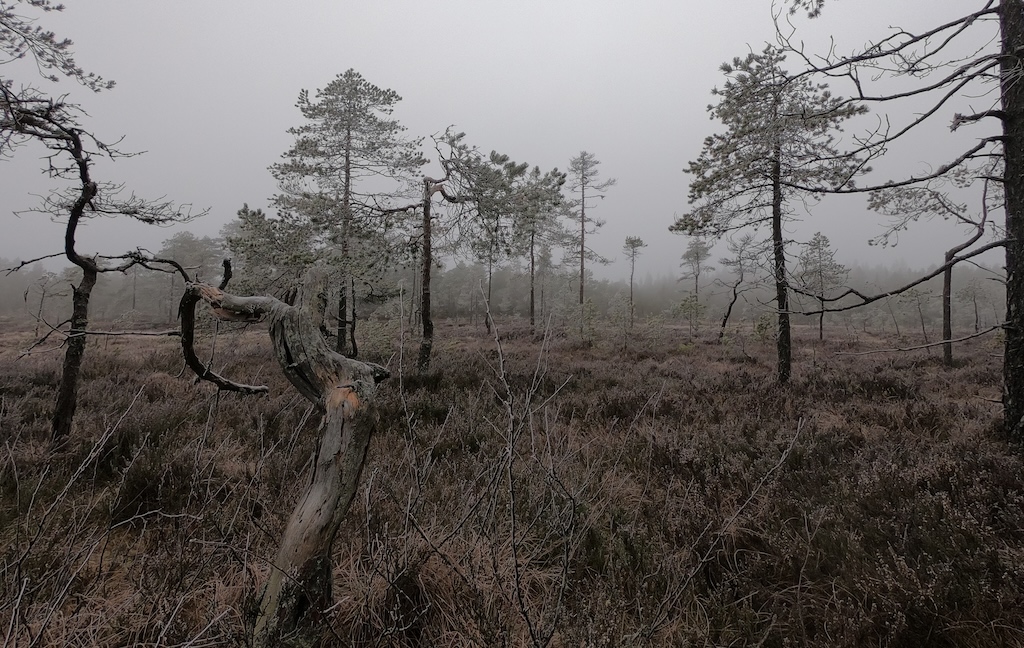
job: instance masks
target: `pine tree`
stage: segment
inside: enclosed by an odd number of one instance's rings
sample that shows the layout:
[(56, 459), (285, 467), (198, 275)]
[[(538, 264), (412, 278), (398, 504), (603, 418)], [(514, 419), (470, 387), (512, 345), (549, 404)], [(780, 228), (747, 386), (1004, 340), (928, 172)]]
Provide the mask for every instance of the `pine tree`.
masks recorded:
[(587, 236), (594, 234), (605, 222), (586, 215), (588, 207), (593, 208), (593, 199), (604, 198), (605, 192), (617, 183), (614, 178), (601, 180), (599, 168), (600, 162), (592, 153), (581, 151), (579, 155), (571, 158), (568, 173), (568, 188), (571, 194), (580, 196), (569, 202), (566, 214), (568, 218), (578, 224), (574, 233), (568, 237), (566, 246), (569, 258), (579, 261), (579, 300), (581, 323), (581, 337), (585, 333), (583, 328), (585, 297), (586, 260), (607, 263), (606, 259), (599, 255), (587, 246)]
[(251, 210), (246, 203), (237, 213), (237, 218), (222, 229), (221, 234), (235, 262), (236, 277), (232, 282), (241, 292), (259, 294), (275, 292), (299, 281), (304, 271), (316, 258), (313, 229), (305, 219), (296, 219), (285, 213), (273, 219), (260, 209)]
[[(850, 104), (865, 105), (873, 103), (892, 111), (878, 121), (886, 127), (859, 138), (851, 154), (880, 157), (925, 125), (942, 119), (951, 131), (976, 124), (981, 130), (955, 153), (941, 160), (932, 160), (924, 172), (906, 174), (866, 186), (808, 187), (821, 191), (848, 193), (915, 185), (945, 176), (966, 162), (997, 159), (1002, 162), (1002, 172), (995, 178), (1004, 190), (1005, 237), (950, 258), (944, 266), (955, 265), (996, 247), (1006, 248), (1006, 298), (1003, 363), (1003, 423), (1006, 436), (1017, 443), (1024, 441), (1024, 232), (1024, 84), (1019, 83), (1024, 62), (1024, 4), (1018, 0), (993, 0), (958, 4), (963, 9), (952, 18), (947, 15), (914, 29), (880, 23), (879, 30), (888, 30), (848, 55), (840, 55), (837, 46), (823, 54), (806, 52), (803, 41), (790, 38), (792, 23), (776, 34), (781, 45), (801, 58), (807, 67), (803, 77), (848, 81), (856, 98)], [(826, 0), (788, 0), (792, 14), (804, 10), (813, 18), (821, 13)], [(860, 302), (845, 309), (886, 299), (895, 291), (891, 290), (879, 295), (855, 295)], [(965, 114), (953, 111), (962, 106), (972, 106), (980, 96), (989, 97), (980, 111)], [(928, 278), (924, 277), (897, 290), (907, 290)], [(931, 4), (921, 3), (924, 15)]]
[(536, 313), (536, 286), (538, 275), (545, 268), (544, 261), (550, 266), (550, 246), (560, 240), (564, 240), (565, 234), (557, 218), (558, 208), (564, 201), (561, 190), (566, 181), (566, 175), (556, 168), (542, 175), (539, 167), (534, 167), (527, 179), (521, 195), (521, 209), (517, 212), (514, 225), (516, 231), (517, 245), (521, 254), (527, 258), (529, 277), (529, 314), (531, 330), (535, 325)]
[(721, 70), (728, 78), (722, 89), (712, 90), (720, 102), (709, 107), (710, 116), (726, 125), (726, 132), (706, 138), (699, 158), (689, 164), (687, 171), (693, 176), (688, 197), (693, 210), (676, 220), (670, 229), (692, 235), (709, 235), (718, 237), (735, 230), (770, 225), (773, 249), (778, 327), (777, 344), (779, 382), (787, 382), (790, 376), (792, 351), (783, 223), (790, 217), (789, 201), (806, 192), (793, 187), (810, 183), (841, 185), (865, 170), (857, 157), (840, 157), (834, 136), (843, 122), (865, 110), (832, 96), (825, 85), (816, 85), (804, 78), (792, 79), (782, 67), (784, 56), (770, 45), (761, 52), (721, 65)]
[(818, 299), (820, 305), (819, 320), (819, 340), (823, 340), (823, 324), (825, 299), (829, 293), (842, 286), (845, 282), (849, 271), (846, 267), (835, 260), (835, 251), (831, 249), (830, 242), (827, 236), (818, 231), (803, 248), (799, 256), (796, 277), (798, 284), (807, 292)]
[(632, 330), (634, 321), (634, 284), (635, 264), (642, 248), (647, 247), (647, 244), (639, 237), (631, 236), (627, 236), (624, 243), (623, 250), (630, 262), (629, 299), (629, 329)]
[[(344, 353), (350, 340), (355, 357), (355, 280), (371, 281), (385, 270), (389, 255), (384, 244), (394, 216), (385, 216), (376, 207), (382, 200), (381, 192), (400, 193), (425, 161), (418, 152), (423, 140), (405, 137), (405, 128), (391, 115), (401, 98), (395, 91), (380, 88), (368, 82), (356, 71), (349, 69), (311, 97), (307, 90), (302, 90), (296, 104), (306, 122), (288, 131), (296, 138), (293, 146), (283, 154), (284, 161), (270, 166), (282, 192), (274, 197), (274, 203), (282, 211), (307, 220), (319, 233), (317, 242), (322, 252), (340, 271), (338, 308), (337, 351)], [(368, 190), (364, 181), (373, 178), (374, 192)], [(381, 178), (390, 181), (390, 189), (381, 189)]]
[[(489, 313), (492, 296), (493, 273), (498, 262), (512, 255), (515, 220), (518, 214), (524, 207), (524, 180), (527, 174), (528, 165), (514, 162), (508, 156), (492, 151), (487, 159), (473, 155), (465, 161), (464, 169), (470, 184), (471, 201), (475, 208), (468, 238), (469, 246), (477, 260), (485, 265), (487, 274), (486, 285), (486, 300)], [(484, 317), (487, 331), (491, 331), (490, 317)]]
[(693, 278), (694, 284), (693, 294), (699, 302), (700, 290), (700, 280), (701, 276), (715, 270), (705, 262), (711, 257), (712, 245), (702, 237), (697, 236), (691, 238), (682, 256), (681, 266), (686, 270), (681, 279)]

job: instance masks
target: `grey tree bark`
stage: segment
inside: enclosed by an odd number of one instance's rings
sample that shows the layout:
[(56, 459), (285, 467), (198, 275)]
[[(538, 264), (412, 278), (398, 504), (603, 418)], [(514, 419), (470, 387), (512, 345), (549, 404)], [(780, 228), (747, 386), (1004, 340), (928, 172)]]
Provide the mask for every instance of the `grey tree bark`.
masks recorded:
[(376, 384), (389, 374), (382, 366), (352, 360), (330, 349), (320, 332), (322, 309), (317, 307), (317, 297), (322, 291), (325, 274), (312, 273), (295, 296), (297, 307), (270, 297), (237, 297), (205, 284), (189, 284), (182, 302), (182, 339), (187, 362), (203, 378), (214, 382), (222, 389), (253, 393), (266, 388), (239, 385), (206, 370), (191, 351), (194, 326), (194, 305), (201, 299), (209, 303), (217, 317), (227, 320), (255, 321), (269, 316), (271, 338), (279, 364), (293, 386), (324, 413), (321, 435), (311, 458), (311, 472), (288, 522), (270, 577), (259, 600), (259, 610), (253, 630), (253, 643), (257, 646), (277, 646), (285, 639), (316, 641), (332, 601), (331, 553), (333, 542), (355, 494), (367, 454), (375, 417), (366, 410), (365, 402), (374, 393)]
[(1004, 0), (1000, 4), (1001, 50), (1000, 67), (1003, 120), (1003, 131), (1005, 212), (1007, 240), (1006, 247), (1006, 315), (1004, 359), (1004, 425), (1009, 438), (1018, 443), (1024, 441), (1024, 265), (1024, 162), (1024, 88), (1019, 81), (1024, 49), (1024, 7), (1019, 0)]
[(789, 287), (785, 264), (785, 252), (782, 228), (782, 208), (783, 200), (781, 184), (781, 167), (779, 150), (776, 146), (772, 169), (772, 187), (773, 191), (772, 214), (772, 232), (774, 263), (774, 272), (778, 318), (777, 354), (778, 360), (777, 375), (780, 383), (787, 383), (791, 375), (792, 357), (792, 346), (788, 297)]

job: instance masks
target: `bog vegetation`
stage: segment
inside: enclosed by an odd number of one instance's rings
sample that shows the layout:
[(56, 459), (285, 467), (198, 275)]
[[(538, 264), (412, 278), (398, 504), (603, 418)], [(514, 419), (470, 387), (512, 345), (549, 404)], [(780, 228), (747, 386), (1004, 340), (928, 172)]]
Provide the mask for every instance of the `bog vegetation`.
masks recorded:
[[(0, 629), (6, 645), (729, 646), (1024, 646), (1024, 274), (1024, 96), (1019, 85), (1024, 14), (1020, 2), (985, 2), (975, 11), (920, 33), (897, 29), (849, 57), (809, 54), (779, 13), (774, 44), (720, 67), (727, 78), (709, 112), (722, 126), (690, 165), (689, 210), (667, 228), (688, 237), (679, 278), (636, 278), (634, 268), (646, 242), (630, 235), (621, 248), (631, 264), (628, 283), (595, 278), (601, 198), (616, 185), (593, 152), (567, 156), (566, 171), (542, 169), (478, 147), (456, 129), (410, 138), (393, 113), (401, 97), (348, 69), (316, 93), (300, 90), (293, 144), (270, 170), (279, 184), (272, 214), (244, 206), (216, 240), (179, 231), (156, 254), (139, 248), (120, 254), (77, 249), (77, 227), (96, 216), (119, 216), (161, 226), (202, 216), (167, 200), (147, 201), (96, 175), (98, 160), (129, 156), (87, 129), (85, 112), (68, 98), (0, 75), (0, 158), (36, 146), (59, 187), (37, 209), (66, 223), (62, 255), (74, 268), (56, 272), (33, 260), (1, 261), (0, 295)], [(890, 223), (879, 244), (936, 216), (958, 223), (965, 237), (920, 274), (843, 267), (826, 236), (790, 241), (786, 231), (798, 203), (811, 212), (824, 195), (861, 193)], [(114, 85), (77, 66), (69, 42), (35, 24), (39, 15), (64, 9), (48, 0), (0, 1), (0, 51), (52, 82), (64, 78), (97, 93)], [(994, 91), (998, 108), (946, 115), (952, 130), (981, 124), (970, 147), (914, 177), (878, 178), (868, 167), (932, 117)], [(985, 37), (967, 60), (953, 42), (980, 25)], [(933, 108), (869, 116), (908, 97)], [(824, 0), (789, 0), (790, 13), (820, 14)], [(982, 265), (982, 253), (1004, 247), (1006, 266)], [(726, 241), (727, 255), (714, 260), (712, 239)], [(834, 95), (828, 84), (845, 82), (851, 96)], [(267, 318), (271, 341), (253, 326)]]
[[(1014, 646), (1024, 641), (1021, 566), (1024, 555), (1024, 467), (1019, 453), (998, 438), (1000, 377), (997, 340), (981, 338), (966, 344), (953, 371), (925, 350), (899, 355), (837, 355), (890, 345), (889, 336), (831, 328), (819, 343), (815, 325), (798, 326), (794, 374), (788, 387), (776, 384), (771, 340), (758, 336), (751, 322), (730, 330), (724, 342), (639, 319), (625, 351), (605, 324), (593, 345), (581, 345), (571, 328), (532, 334), (525, 320), (497, 321), (498, 344), (482, 327), (446, 320), (439, 328), (439, 351), (428, 373), (409, 371), (417, 347), (392, 326), (374, 323), (363, 352), (395, 372), (373, 406), (376, 430), (362, 484), (334, 549), (335, 605), (322, 616), (328, 644), (365, 646), (524, 645)], [(0, 609), (6, 645), (217, 645), (246, 643), (257, 600), (317, 437), (318, 415), (278, 376), (263, 332), (206, 324), (202, 352), (218, 370), (247, 382), (267, 382), (269, 396), (221, 394), (183, 374), (179, 344), (174, 338), (90, 338), (77, 433), (61, 453), (51, 456), (48, 417), (59, 359), (53, 352), (17, 357), (32, 340), (31, 331), (3, 334), (0, 423), (7, 439), (0, 469), (4, 599)]]

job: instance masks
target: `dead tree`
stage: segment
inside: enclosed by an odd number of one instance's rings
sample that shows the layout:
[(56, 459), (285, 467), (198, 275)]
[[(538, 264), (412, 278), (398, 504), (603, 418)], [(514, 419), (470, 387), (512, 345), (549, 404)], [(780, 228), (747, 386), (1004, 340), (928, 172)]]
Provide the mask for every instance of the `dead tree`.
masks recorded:
[(269, 578), (260, 598), (253, 639), (256, 646), (275, 646), (285, 637), (315, 637), (332, 602), (331, 550), (334, 539), (354, 497), (367, 454), (375, 417), (366, 412), (365, 402), (374, 393), (376, 384), (389, 375), (383, 367), (347, 358), (332, 350), (319, 332), (323, 310), (318, 303), (325, 281), (325, 273), (311, 270), (303, 284), (286, 302), (267, 296), (242, 297), (224, 293), (230, 266), (226, 264), (225, 279), (219, 287), (198, 283), (188, 284), (181, 302), (182, 344), (186, 361), (199, 377), (212, 382), (221, 389), (249, 393), (266, 392), (266, 387), (239, 384), (211, 372), (199, 359), (193, 350), (195, 306), (201, 299), (210, 305), (215, 316), (226, 321), (257, 321), (268, 317), (273, 346), (281, 368), (294, 387), (324, 414), (321, 435), (311, 457), (311, 473), (289, 521)]
[(442, 136), (433, 136), (436, 151), (445, 174), (441, 179), (422, 177), (422, 194), (417, 201), (400, 207), (378, 208), (381, 214), (408, 213), (419, 213), (421, 217), (418, 249), (413, 255), (419, 257), (419, 317), (423, 328), (417, 362), (418, 370), (422, 372), (428, 370), (432, 351), (434, 332), (432, 313), (431, 287), (435, 245), (434, 240), (434, 226), (437, 218), (433, 212), (433, 197), (438, 194), (444, 203), (451, 205), (465, 205), (470, 202), (468, 189), (473, 184), (467, 169), (477, 152), (463, 142), (464, 133), (453, 133), (449, 130)]

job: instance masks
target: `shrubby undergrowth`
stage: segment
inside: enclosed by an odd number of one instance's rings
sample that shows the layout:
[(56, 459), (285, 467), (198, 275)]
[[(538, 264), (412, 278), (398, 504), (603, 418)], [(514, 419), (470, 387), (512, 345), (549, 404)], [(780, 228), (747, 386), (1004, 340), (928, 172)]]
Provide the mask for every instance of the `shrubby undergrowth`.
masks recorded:
[[(377, 335), (360, 353), (390, 366), (394, 377), (380, 389), (373, 414), (377, 428), (361, 490), (335, 546), (335, 606), (328, 614), (328, 643), (361, 646), (685, 646), (1014, 646), (1024, 644), (1024, 462), (1019, 451), (999, 439), (999, 358), (984, 337), (961, 349), (959, 366), (946, 371), (924, 350), (902, 355), (843, 356), (881, 341), (800, 339), (792, 384), (776, 386), (770, 344), (733, 335), (725, 344), (642, 327), (624, 350), (614, 331), (585, 346), (574, 337), (536, 336), (520, 323), (498, 323), (502, 349), (478, 327), (442, 325), (430, 373), (411, 371), (412, 341), (402, 354), (397, 339)], [(0, 337), (0, 633), (6, 645), (245, 645), (256, 600), (300, 486), (316, 436), (318, 417), (281, 377), (263, 332), (221, 332), (212, 364), (218, 372), (244, 382), (270, 384), (270, 397), (218, 395), (183, 371), (176, 341), (164, 338), (90, 340), (79, 418), (70, 444), (51, 457), (48, 421), (60, 355), (43, 353), (16, 359), (29, 334)]]

